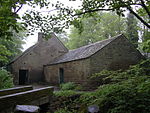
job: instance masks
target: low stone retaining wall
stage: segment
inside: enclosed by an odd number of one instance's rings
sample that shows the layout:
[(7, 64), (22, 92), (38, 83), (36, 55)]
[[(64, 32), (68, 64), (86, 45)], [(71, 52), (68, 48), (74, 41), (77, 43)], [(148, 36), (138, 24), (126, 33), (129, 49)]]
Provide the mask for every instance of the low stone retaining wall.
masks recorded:
[(13, 94), (2, 96), (0, 96), (0, 113), (10, 113), (10, 111), (12, 111), (16, 105), (43, 105), (41, 104), (49, 103), (51, 99), (52, 93), (53, 95), (53, 87), (46, 87), (44, 88), (43, 88), (32, 90), (27, 91)]
[(16, 93), (22, 92), (26, 91), (33, 90), (33, 88), (30, 84), (30, 86), (25, 86), (17, 87), (6, 89), (0, 90), (0, 96), (3, 96)]

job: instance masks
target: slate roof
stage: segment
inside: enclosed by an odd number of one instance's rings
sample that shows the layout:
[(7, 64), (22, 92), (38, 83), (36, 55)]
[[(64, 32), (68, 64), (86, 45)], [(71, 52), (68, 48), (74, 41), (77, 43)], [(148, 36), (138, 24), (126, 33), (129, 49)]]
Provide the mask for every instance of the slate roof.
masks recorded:
[(49, 64), (47, 65), (50, 65), (62, 63), (76, 60), (83, 59), (87, 58), (94, 54), (100, 50), (111, 42), (117, 38), (124, 36), (122, 35), (118, 35), (118, 36), (105, 40), (101, 41), (91, 44), (85, 46), (72, 50), (71, 50), (67, 53), (61, 56), (53, 61)]

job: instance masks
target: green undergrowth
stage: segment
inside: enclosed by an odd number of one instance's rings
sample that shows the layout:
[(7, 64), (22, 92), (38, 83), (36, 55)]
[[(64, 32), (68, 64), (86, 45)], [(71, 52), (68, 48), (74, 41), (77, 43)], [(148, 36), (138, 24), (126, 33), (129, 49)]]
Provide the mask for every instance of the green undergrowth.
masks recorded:
[(97, 105), (99, 108), (99, 113), (150, 113), (150, 60), (145, 60), (138, 64), (131, 67), (127, 70), (125, 71), (120, 70), (116, 71), (112, 71), (104, 70), (99, 73), (92, 75), (91, 79), (96, 78), (100, 80), (103, 84), (98, 87), (95, 91), (91, 92), (79, 92), (71, 90), (63, 90), (54, 93), (55, 99), (54, 103), (55, 109), (54, 113), (85, 113), (89, 112), (87, 110), (88, 106), (93, 105)]
[(62, 108), (54, 112), (57, 113), (73, 113), (67, 110), (69, 109), (65, 108)]
[(63, 91), (55, 91), (54, 94), (55, 96), (60, 97), (60, 96), (64, 97), (68, 97), (69, 96), (79, 94), (75, 91), (71, 90), (67, 90)]
[(61, 91), (70, 90), (76, 90), (77, 91), (82, 89), (82, 86), (78, 84), (76, 84), (73, 82), (66, 82), (68, 83), (64, 83), (60, 85), (60, 87)]
[(13, 87), (13, 81), (12, 77), (10, 73), (4, 69), (0, 69), (0, 89), (5, 89)]

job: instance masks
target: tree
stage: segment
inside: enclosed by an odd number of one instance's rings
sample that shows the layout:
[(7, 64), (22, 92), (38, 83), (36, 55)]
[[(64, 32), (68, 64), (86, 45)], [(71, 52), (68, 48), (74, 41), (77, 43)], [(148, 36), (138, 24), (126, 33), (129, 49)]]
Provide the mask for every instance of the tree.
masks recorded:
[(142, 38), (143, 42), (148, 40), (150, 36), (150, 30), (148, 28), (144, 27), (143, 32)]
[[(149, 38), (150, 40), (149, 36), (150, 38), (150, 29), (145, 26), (142, 24), (141, 27), (142, 25), (141, 29), (142, 35), (141, 33), (142, 37), (142, 41), (144, 42), (148, 40)], [(148, 16), (144, 15), (142, 15), (144, 19), (145, 18), (147, 20), (149, 20)]]
[(9, 30), (11, 29), (15, 30), (17, 33), (19, 28), (20, 30), (20, 28), (17, 24), (17, 19), (19, 19), (19, 15), (18, 17), (17, 13), (20, 9), (22, 6), (21, 4), (20, 6), (20, 2), (24, 3), (23, 2), (23, 1), (18, 2), (20, 1), (18, 0), (19, 1), (13, 0), (14, 1), (10, 0), (5, 1), (7, 0), (1, 0), (0, 3), (0, 19), (1, 17), (0, 22), (0, 38), (4, 38), (8, 39), (9, 36), (9, 39), (11, 35), (12, 37), (12, 32)]
[[(143, 24), (149, 28), (150, 28), (149, 22), (145, 20), (141, 17), (135, 9), (136, 5), (137, 6), (143, 10), (143, 14), (144, 13), (149, 16), (150, 19), (150, 8), (149, 10), (150, 2), (147, 0), (129, 0), (131, 1), (123, 0), (106, 0), (108, 1), (104, 0), (99, 1), (97, 0), (94, 1), (90, 0), (83, 0), (82, 11), (82, 12), (78, 14), (82, 14), (98, 11), (114, 11), (118, 14), (121, 15), (125, 15), (123, 14), (125, 11), (129, 11), (131, 13), (140, 20)], [(108, 8), (105, 7), (107, 6)]]
[(121, 33), (126, 33), (126, 25), (125, 18), (120, 17), (114, 13), (108, 13), (104, 12), (106, 13), (98, 13), (94, 15), (91, 17), (85, 17), (80, 19), (80, 21), (82, 25), (82, 32), (77, 28), (73, 27), (71, 28), (71, 32), (69, 36), (68, 48), (73, 49), (92, 43), (97, 42), (97, 41), (107, 39), (117, 35)]
[[(140, 34), (141, 38), (140, 36), (141, 40), (141, 43), (139, 47), (140, 50), (145, 53), (145, 54), (147, 57), (149, 52), (150, 54), (150, 37), (149, 39), (150, 35), (150, 29), (144, 25), (140, 22), (139, 21), (140, 31), (139, 29)], [(141, 17), (142, 16), (145, 20), (149, 21), (149, 19), (148, 14), (147, 16), (144, 12), (143, 14), (143, 9), (139, 9), (139, 13)]]
[(20, 30), (20, 33), (17, 33), (13, 32), (13, 36), (11, 36), (11, 37), (7, 39), (3, 38), (0, 39), (0, 67), (4, 66), (6, 64), (10, 61), (15, 57), (21, 53), (22, 45), (22, 44), (26, 43), (23, 41), (25, 34), (24, 36), (23, 31), (21, 32)]
[(11, 52), (8, 50), (7, 49), (4, 45), (0, 44), (0, 67), (7, 63), (8, 61), (8, 57), (11, 56)]
[(150, 53), (150, 39), (147, 40), (142, 43), (142, 48), (143, 52), (145, 52), (147, 57), (148, 57), (148, 53)]
[[(48, 0), (0, 0), (0, 38), (6, 38), (4, 39), (12, 38), (10, 37), (14, 35), (13, 34), (12, 30), (16, 32), (17, 33), (19, 33), (20, 30), (22, 30), (26, 29), (27, 25), (27, 24), (22, 22), (20, 26), (20, 24), (18, 24), (18, 20), (21, 20), (20, 15), (19, 17), (18, 13), (22, 8), (24, 5), (28, 5), (32, 7), (33, 9), (35, 6), (39, 6), (40, 8), (45, 7), (50, 3), (46, 1)], [(28, 14), (27, 16), (29, 16)]]
[(138, 37), (138, 33), (137, 22), (133, 15), (130, 13), (129, 13), (127, 17), (127, 36), (129, 40), (133, 43), (136, 48), (138, 47), (138, 42), (139, 38)]
[[(146, 26), (149, 28), (150, 28), (149, 19), (148, 21), (144, 19), (141, 15), (141, 13), (145, 14), (146, 15), (150, 18), (150, 11), (149, 6), (150, 8), (150, 2), (146, 0), (107, 0), (83, 0), (82, 3), (81, 7), (77, 9), (69, 8), (70, 7), (65, 7), (63, 3), (57, 2), (57, 4), (53, 4), (53, 5), (57, 11), (57, 14), (52, 14), (45, 17), (44, 21), (47, 21), (48, 25), (50, 23), (50, 27), (49, 28), (54, 31), (59, 32), (57, 31), (62, 31), (62, 28), (67, 28), (71, 23), (71, 25), (75, 25), (77, 27), (81, 27), (79, 26), (80, 22), (80, 19), (77, 19), (84, 16), (93, 16), (95, 12), (106, 11), (111, 11), (115, 12), (119, 15), (125, 16), (124, 15), (124, 13), (128, 11), (132, 14), (141, 22)], [(37, 16), (33, 16), (36, 18), (28, 17), (26, 17), (26, 20), (30, 20), (29, 22), (30, 24), (35, 23), (37, 23), (41, 25), (42, 30), (45, 31), (48, 27), (49, 26), (46, 24), (42, 24), (41, 20), (42, 20), (41, 16), (43, 15), (39, 12), (36, 13), (36, 14), (31, 11), (28, 15), (32, 14), (35, 15), (39, 15)], [(49, 10), (50, 13), (53, 10)], [(38, 20), (34, 19), (37, 18), (38, 18)], [(77, 25), (77, 21), (79, 22)], [(134, 7), (139, 7), (137, 8)], [(140, 14), (139, 12), (140, 9)], [(40, 19), (40, 23), (39, 22)], [(44, 29), (45, 27), (46, 29)], [(27, 22), (28, 24), (28, 21)]]
[(4, 89), (13, 87), (13, 81), (12, 77), (10, 73), (4, 69), (1, 69), (0, 67), (0, 89)]
[(57, 36), (66, 47), (68, 43), (68, 37), (66, 32), (62, 32), (64, 33), (57, 34)]
[(22, 7), (23, 5), (27, 4), (31, 6), (35, 5), (34, 4), (38, 5), (42, 7), (43, 5), (43, 7), (45, 6), (44, 1), (38, 0), (32, 0), (34, 1), (26, 0), (0, 0), (0, 67), (3, 66), (15, 56), (21, 52), (21, 50), (22, 46), (20, 45), (24, 42), (21, 40), (23, 40), (21, 35), (18, 33), (25, 30), (25, 23), (21, 23), (17, 24), (19, 23), (16, 21), (21, 19), (18, 14), (18, 12)]
[[(1, 0), (0, 5), (0, 17), (1, 15), (0, 24), (0, 37), (3, 35), (7, 36), (13, 34), (8, 29), (13, 28), (17, 33), (20, 28), (16, 23), (17, 23), (17, 19), (19, 20), (21, 19), (18, 14), (18, 13), (23, 6), (27, 4), (32, 7), (31, 9), (39, 6), (40, 8), (47, 7), (48, 11), (48, 15), (47, 15), (43, 17), (42, 14), (43, 12), (32, 10), (25, 13), (23, 18), (24, 22), (23, 23), (25, 29), (27, 25), (28, 25), (32, 27), (30, 30), (32, 34), (32, 30), (40, 29), (43, 32), (47, 33), (51, 31), (58, 32), (58, 31), (62, 31), (63, 28), (67, 28), (70, 26), (68, 25), (73, 25), (77, 24), (78, 18), (82, 17), (83, 16), (92, 16), (95, 12), (106, 11), (113, 11), (117, 13), (119, 15), (124, 15), (124, 12), (128, 11), (131, 13), (146, 26), (150, 29), (149, 20), (145, 20), (141, 15), (141, 13), (147, 15), (150, 19), (150, 8), (149, 10), (150, 2), (147, 0), (97, 0), (83, 0), (82, 3), (81, 7), (77, 9), (66, 7), (62, 3), (58, 2), (55, 4), (46, 0), (12, 0)], [(53, 11), (55, 10), (58, 12), (55, 14), (51, 13), (49, 13)], [(50, 8), (52, 5), (54, 9)], [(137, 7), (139, 8), (134, 8)]]

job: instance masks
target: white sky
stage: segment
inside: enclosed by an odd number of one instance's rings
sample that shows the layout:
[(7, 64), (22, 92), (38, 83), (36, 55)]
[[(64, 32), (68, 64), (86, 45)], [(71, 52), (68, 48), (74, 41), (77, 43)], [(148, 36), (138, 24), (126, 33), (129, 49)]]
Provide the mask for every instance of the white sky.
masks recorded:
[[(25, 43), (23, 46), (23, 51), (24, 51), (28, 48), (36, 43), (38, 39), (38, 31), (35, 31), (33, 34), (35, 35), (31, 35), (25, 38), (26, 45)], [(55, 2), (59, 1), (65, 5), (66, 6), (73, 7), (74, 8), (78, 8), (82, 1), (80, 0), (73, 1), (65, 0), (50, 0), (52, 4), (53, 3), (57, 3)], [(27, 5), (24, 5), (20, 11), (19, 10), (19, 15), (22, 16), (26, 11), (31, 9), (32, 8)], [(55, 8), (48, 7), (50, 8), (48, 9), (44, 9), (46, 8), (41, 9), (38, 7), (35, 8), (37, 9), (33, 8), (38, 11), (39, 11), (39, 10), (44, 13), (46, 13), (47, 10), (51, 10)]]

